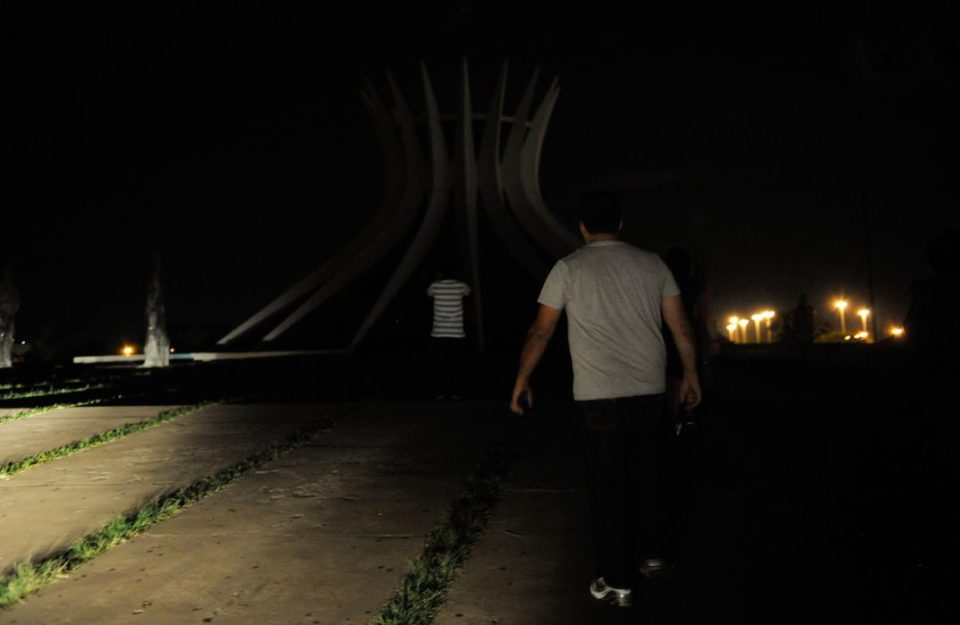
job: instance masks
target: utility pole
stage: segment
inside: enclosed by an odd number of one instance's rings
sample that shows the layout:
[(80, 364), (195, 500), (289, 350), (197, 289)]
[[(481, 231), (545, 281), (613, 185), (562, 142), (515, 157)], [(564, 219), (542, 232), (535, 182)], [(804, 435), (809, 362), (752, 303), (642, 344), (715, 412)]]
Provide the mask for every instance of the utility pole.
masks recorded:
[(878, 317), (876, 305), (871, 224), (869, 206), (869, 195), (867, 187), (866, 158), (865, 142), (866, 134), (865, 104), (869, 70), (864, 38), (861, 32), (848, 45), (848, 90), (853, 100), (857, 149), (859, 187), (863, 225), (864, 240), (870, 308), (872, 312), (872, 336), (875, 342), (878, 338)]

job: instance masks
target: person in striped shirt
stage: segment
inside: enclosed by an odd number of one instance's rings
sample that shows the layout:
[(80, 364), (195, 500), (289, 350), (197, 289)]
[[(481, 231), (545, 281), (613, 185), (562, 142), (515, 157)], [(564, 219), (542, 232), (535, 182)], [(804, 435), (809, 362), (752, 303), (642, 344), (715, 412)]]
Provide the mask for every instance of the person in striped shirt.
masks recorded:
[(436, 280), (428, 286), (427, 295), (433, 298), (433, 322), (430, 336), (437, 373), (435, 382), (437, 386), (437, 399), (459, 399), (461, 393), (463, 360), (465, 356), (464, 346), (466, 335), (464, 324), (464, 309), (463, 298), (469, 295), (471, 291), (470, 286), (458, 279), (444, 276), (444, 271), (439, 271)]
[(460, 280), (443, 277), (444, 273), (440, 272), (437, 279), (428, 287), (427, 295), (433, 298), (433, 325), (430, 337), (440, 339), (465, 339), (463, 298), (471, 293), (470, 286)]

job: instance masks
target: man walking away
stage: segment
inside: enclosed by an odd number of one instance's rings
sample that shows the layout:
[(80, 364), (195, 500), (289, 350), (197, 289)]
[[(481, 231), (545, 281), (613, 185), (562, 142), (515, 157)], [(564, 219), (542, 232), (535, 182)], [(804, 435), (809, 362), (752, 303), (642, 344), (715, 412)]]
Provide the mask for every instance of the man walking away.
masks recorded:
[(534, 405), (529, 379), (554, 332), (561, 313), (566, 310), (573, 374), (573, 392), (584, 426), (588, 492), (597, 551), (598, 571), (589, 588), (593, 597), (626, 607), (631, 604), (632, 591), (639, 577), (653, 577), (667, 566), (666, 524), (662, 492), (666, 448), (672, 434), (664, 403), (666, 355), (662, 327), (664, 321), (676, 343), (683, 369), (679, 392), (681, 402), (689, 411), (701, 402), (694, 338), (676, 282), (661, 257), (618, 240), (623, 223), (616, 197), (606, 192), (592, 192), (583, 198), (579, 227), (586, 245), (556, 263), (540, 291), (538, 313), (524, 343), (510, 407), (515, 414), (523, 414), (522, 404)]

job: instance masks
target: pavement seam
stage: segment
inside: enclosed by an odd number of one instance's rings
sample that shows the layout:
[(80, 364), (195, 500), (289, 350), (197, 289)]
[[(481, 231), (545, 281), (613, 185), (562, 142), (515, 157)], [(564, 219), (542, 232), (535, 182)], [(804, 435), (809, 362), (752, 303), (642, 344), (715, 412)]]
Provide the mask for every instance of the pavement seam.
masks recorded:
[(77, 567), (109, 549), (145, 532), (151, 527), (219, 491), (232, 482), (308, 443), (323, 431), (328, 429), (354, 408), (347, 405), (311, 427), (301, 429), (286, 436), (284, 440), (269, 447), (209, 476), (195, 481), (189, 485), (160, 496), (154, 501), (129, 512), (117, 516), (98, 530), (78, 540), (67, 549), (10, 567), (0, 582), (0, 609), (22, 600), (26, 596), (62, 577)]
[(483, 534), (503, 491), (503, 478), (512, 467), (533, 422), (524, 420), (508, 429), (488, 450), (467, 479), (465, 490), (451, 503), (443, 521), (430, 532), (422, 552), (412, 564), (396, 592), (373, 621), (372, 625), (427, 625), (432, 623), (446, 599), (448, 589), (468, 559), (472, 547)]
[(197, 411), (216, 402), (206, 401), (161, 411), (149, 419), (126, 424), (97, 433), (86, 438), (0, 465), (0, 479), (8, 479), (13, 475), (24, 471), (32, 467), (82, 452), (119, 439), (134, 433), (143, 431)]

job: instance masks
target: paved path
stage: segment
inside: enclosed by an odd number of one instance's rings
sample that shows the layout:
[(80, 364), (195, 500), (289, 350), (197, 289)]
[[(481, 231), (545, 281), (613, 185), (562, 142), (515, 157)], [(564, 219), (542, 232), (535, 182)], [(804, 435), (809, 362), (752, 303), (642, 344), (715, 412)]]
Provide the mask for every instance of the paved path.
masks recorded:
[(613, 608), (598, 604), (590, 598), (587, 589), (594, 569), (592, 548), (582, 476), (582, 456), (574, 430), (559, 420), (545, 419), (536, 426), (526, 444), (514, 473), (509, 477), (502, 499), (484, 534), (475, 546), (464, 569), (452, 585), (447, 602), (436, 619), (437, 625), (566, 625), (579, 625), (602, 622), (618, 617)]
[[(366, 623), (380, 611), (423, 546), (425, 534), (441, 521), (452, 498), (458, 493), (483, 448), (504, 430), (503, 404), (429, 404), (375, 406), (345, 419), (332, 430), (321, 434), (310, 446), (298, 449), (136, 538), (81, 566), (73, 574), (0, 613), (0, 621), (23, 624), (172, 623)], [(159, 455), (141, 444), (136, 447), (156, 461)], [(224, 440), (215, 446), (233, 447)]]
[(286, 406), (214, 405), (156, 427), (80, 453), (32, 468), (0, 483), (0, 570), (63, 547), (101, 526), (114, 516), (132, 509), (165, 492), (179, 488), (237, 462), (283, 438), (287, 433), (320, 421), (324, 416), (324, 410), (315, 406)]
[[(87, 438), (92, 435), (129, 423), (147, 420), (164, 410), (169, 410), (178, 406), (121, 406), (64, 408), (0, 424), (0, 464), (21, 459), (34, 454)], [(0, 417), (4, 413), (15, 413), (21, 409), (0, 410)]]

